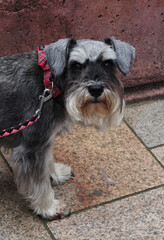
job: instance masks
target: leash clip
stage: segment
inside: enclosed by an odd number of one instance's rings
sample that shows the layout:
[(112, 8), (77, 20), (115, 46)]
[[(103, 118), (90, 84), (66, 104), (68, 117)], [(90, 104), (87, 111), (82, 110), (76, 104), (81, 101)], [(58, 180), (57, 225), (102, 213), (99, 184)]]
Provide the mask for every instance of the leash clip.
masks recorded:
[(40, 101), (38, 110), (34, 113), (39, 117), (37, 118), (40, 118), (42, 109), (43, 108), (43, 104), (52, 98), (53, 94), (52, 96), (53, 87), (53, 83), (52, 82), (52, 87), (50, 90), (49, 88), (45, 88), (45, 89), (42, 95), (39, 96)]

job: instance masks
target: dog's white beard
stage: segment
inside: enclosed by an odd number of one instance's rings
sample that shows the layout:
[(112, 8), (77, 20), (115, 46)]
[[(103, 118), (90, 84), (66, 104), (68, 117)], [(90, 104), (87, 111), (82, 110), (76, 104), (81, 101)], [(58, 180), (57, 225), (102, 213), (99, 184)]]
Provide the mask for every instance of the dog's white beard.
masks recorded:
[(102, 95), (98, 98), (98, 103), (94, 103), (94, 98), (91, 96), (86, 88), (80, 87), (82, 88), (79, 88), (75, 91), (70, 94), (66, 99), (66, 106), (68, 113), (71, 118), (73, 122), (78, 122), (83, 124), (86, 126), (93, 126), (99, 129), (100, 130), (107, 130), (111, 128), (111, 127), (118, 126), (120, 123), (123, 117), (124, 107), (124, 99), (121, 103), (121, 100), (117, 93), (115, 93), (107, 89), (104, 89), (104, 91)]

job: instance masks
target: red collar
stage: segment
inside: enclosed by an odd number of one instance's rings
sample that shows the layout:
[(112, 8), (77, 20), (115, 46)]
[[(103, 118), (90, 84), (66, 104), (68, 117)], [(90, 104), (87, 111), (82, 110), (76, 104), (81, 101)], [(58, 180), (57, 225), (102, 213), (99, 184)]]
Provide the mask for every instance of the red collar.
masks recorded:
[[(41, 46), (37, 48), (38, 52), (38, 65), (43, 69), (44, 73), (44, 86), (47, 88), (51, 89), (52, 87), (52, 83), (50, 79), (51, 75), (51, 70), (47, 62), (46, 56), (44, 50), (44, 46)], [(60, 95), (61, 93), (59, 89), (54, 84), (52, 93), (54, 98)]]

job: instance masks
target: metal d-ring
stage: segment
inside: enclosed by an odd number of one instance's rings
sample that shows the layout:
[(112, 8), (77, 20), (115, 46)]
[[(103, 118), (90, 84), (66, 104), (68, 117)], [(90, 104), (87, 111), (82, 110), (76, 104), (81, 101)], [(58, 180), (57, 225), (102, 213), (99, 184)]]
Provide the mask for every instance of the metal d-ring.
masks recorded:
[(47, 88), (46, 87), (42, 95), (39, 96), (40, 101), (38, 110), (34, 113), (38, 116), (39, 119), (40, 117), (43, 106), (43, 104), (52, 98), (53, 84), (52, 82), (52, 86), (51, 89)]

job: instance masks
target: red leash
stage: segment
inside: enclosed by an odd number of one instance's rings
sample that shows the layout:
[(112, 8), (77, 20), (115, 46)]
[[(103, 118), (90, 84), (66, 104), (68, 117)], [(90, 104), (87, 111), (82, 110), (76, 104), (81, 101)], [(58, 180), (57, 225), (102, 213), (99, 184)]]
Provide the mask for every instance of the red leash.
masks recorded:
[(42, 108), (44, 103), (45, 102), (52, 98), (52, 96), (55, 97), (59, 96), (61, 93), (59, 89), (55, 86), (51, 80), (51, 70), (47, 62), (46, 56), (44, 50), (45, 46), (41, 46), (37, 48), (38, 52), (38, 64), (42, 69), (44, 72), (44, 83), (45, 89), (43, 93), (43, 95), (39, 96), (40, 101), (38, 110), (34, 113), (36, 114), (31, 118), (22, 123), (20, 123), (17, 125), (4, 130), (0, 131), (0, 138), (3, 137), (8, 136), (15, 133), (19, 132), (19, 131), (24, 129), (29, 126), (38, 121), (40, 117)]
[(21, 123), (20, 123), (14, 127), (11, 127), (0, 131), (0, 138), (3, 137), (5, 137), (18, 132), (28, 127), (39, 120), (41, 114), (42, 108), (44, 103), (50, 99), (50, 98), (59, 96), (61, 92), (59, 90), (56, 86), (54, 86), (52, 81), (51, 80), (51, 70), (47, 62), (46, 56), (44, 50), (44, 46), (42, 46), (36, 49), (38, 49), (38, 65), (43, 69), (44, 73), (44, 83), (45, 89), (43, 93), (43, 95), (39, 96), (40, 101), (38, 110), (35, 113), (32, 117), (32, 118), (26, 120), (25, 122)]
[(19, 131), (24, 129), (29, 126), (38, 121), (40, 117), (42, 109), (44, 103), (52, 98), (52, 96), (53, 82), (52, 85), (51, 89), (47, 89), (46, 87), (43, 93), (44, 94), (39, 96), (40, 101), (38, 110), (35, 112), (35, 116), (34, 114), (33, 117), (29, 119), (22, 123), (20, 123), (14, 127), (10, 127), (10, 128), (2, 130), (1, 132), (0, 130), (0, 137), (3, 137), (8, 136), (15, 133), (19, 132)]
[(0, 137), (4, 137), (18, 132), (21, 130), (22, 130), (27, 127), (38, 121), (39, 117), (36, 115), (33, 116), (33, 117), (29, 119), (24, 122), (19, 124), (14, 127), (8, 128), (9, 129), (5, 129), (1, 131), (0, 132)]

